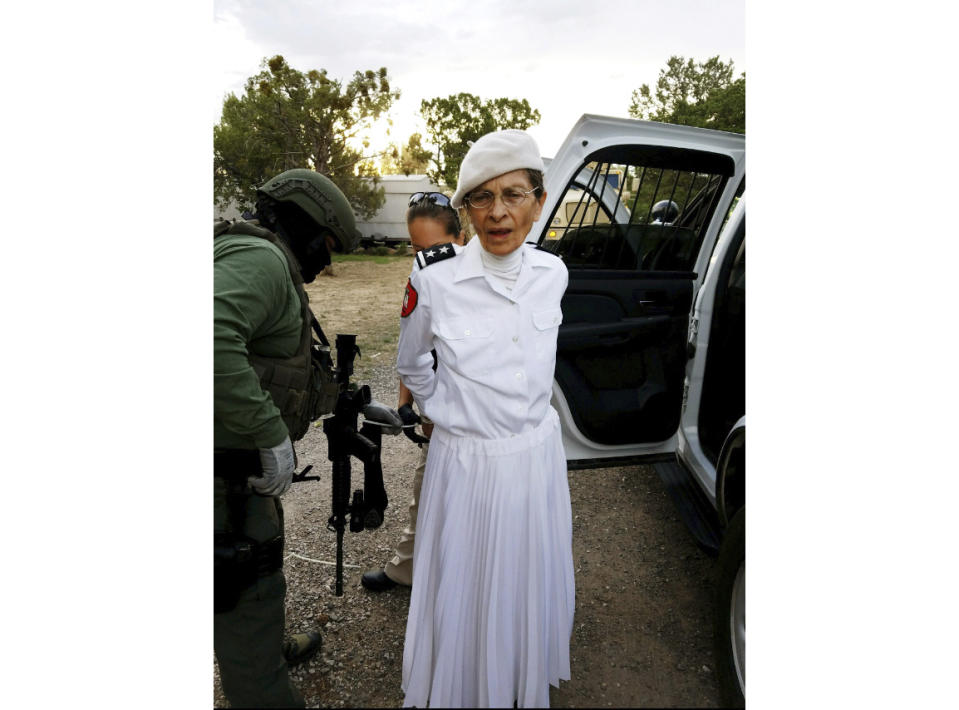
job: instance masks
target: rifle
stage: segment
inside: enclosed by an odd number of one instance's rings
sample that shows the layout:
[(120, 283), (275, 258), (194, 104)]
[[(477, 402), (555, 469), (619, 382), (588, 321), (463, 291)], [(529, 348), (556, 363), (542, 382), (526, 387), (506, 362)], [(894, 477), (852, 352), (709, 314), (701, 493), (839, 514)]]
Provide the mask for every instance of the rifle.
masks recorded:
[[(350, 532), (380, 528), (388, 501), (384, 485), (380, 453), (383, 433), (397, 434), (404, 429), (404, 422), (395, 411), (372, 399), (368, 384), (357, 387), (350, 382), (355, 357), (360, 354), (355, 335), (337, 334), (336, 339), (336, 366), (334, 373), (338, 393), (332, 416), (323, 419), (323, 429), (328, 441), (328, 457), (332, 464), (332, 514), (328, 520), (327, 528), (337, 534), (335, 596), (342, 596), (343, 560), (343, 537), (349, 515)], [(354, 490), (350, 501), (351, 475), (351, 455), (364, 463), (364, 488)], [(294, 476), (294, 481), (319, 480), (319, 476), (306, 476), (313, 466), (309, 466)], [(360, 412), (364, 415), (365, 420), (359, 431), (357, 425)]]

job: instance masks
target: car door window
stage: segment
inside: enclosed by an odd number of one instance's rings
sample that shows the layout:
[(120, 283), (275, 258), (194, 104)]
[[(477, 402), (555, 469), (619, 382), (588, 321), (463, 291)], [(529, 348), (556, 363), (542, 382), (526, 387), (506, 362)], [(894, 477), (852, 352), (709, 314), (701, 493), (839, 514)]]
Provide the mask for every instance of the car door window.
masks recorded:
[(714, 154), (646, 146), (622, 146), (602, 150), (591, 156), (568, 184), (561, 199), (556, 203), (542, 246), (556, 253), (571, 267), (656, 272), (688, 272), (693, 270), (703, 238), (732, 167)]

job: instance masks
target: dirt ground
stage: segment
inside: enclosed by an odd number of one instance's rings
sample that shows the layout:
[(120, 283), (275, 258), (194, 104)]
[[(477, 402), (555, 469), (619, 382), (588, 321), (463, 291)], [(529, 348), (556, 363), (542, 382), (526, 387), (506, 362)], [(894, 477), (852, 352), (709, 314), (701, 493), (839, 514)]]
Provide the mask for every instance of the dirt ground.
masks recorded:
[[(695, 547), (652, 467), (635, 466), (570, 472), (576, 590), (576, 608), (571, 648), (571, 680), (550, 691), (551, 707), (717, 707), (721, 704), (712, 651), (712, 561)], [(360, 587), (361, 572), (384, 565), (407, 522), (407, 506), (419, 450), (404, 437), (385, 437), (383, 444), (384, 477), (390, 501), (382, 528), (344, 537), (344, 595), (333, 595), (334, 534), (325, 528), (330, 511), (330, 481), (325, 438), (317, 428), (296, 446), (301, 466), (311, 462), (323, 480), (296, 484), (283, 498), (286, 515), (287, 628), (290, 633), (312, 628), (323, 631), (323, 649), (317, 657), (293, 671), (293, 680), (311, 707), (401, 707), (401, 670), (409, 590), (401, 587), (377, 595)], [(357, 362), (354, 381), (370, 384), (374, 397), (395, 407), (396, 381), (393, 371), (400, 305), (412, 259), (399, 257), (372, 261), (336, 262), (332, 276), (320, 276), (309, 288), (314, 309), (331, 341), (336, 333), (357, 333), (362, 355)], [(214, 665), (214, 703), (227, 706)], [(362, 479), (362, 466), (354, 463), (354, 488)]]

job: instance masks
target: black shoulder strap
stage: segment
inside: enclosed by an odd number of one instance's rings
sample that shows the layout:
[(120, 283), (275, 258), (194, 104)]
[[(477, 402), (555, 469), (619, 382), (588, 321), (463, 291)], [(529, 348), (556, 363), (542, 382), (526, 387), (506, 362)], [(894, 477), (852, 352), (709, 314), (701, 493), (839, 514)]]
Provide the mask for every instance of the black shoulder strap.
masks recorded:
[(421, 270), (432, 264), (454, 257), (457, 253), (452, 243), (444, 243), (419, 251), (416, 256), (416, 263)]

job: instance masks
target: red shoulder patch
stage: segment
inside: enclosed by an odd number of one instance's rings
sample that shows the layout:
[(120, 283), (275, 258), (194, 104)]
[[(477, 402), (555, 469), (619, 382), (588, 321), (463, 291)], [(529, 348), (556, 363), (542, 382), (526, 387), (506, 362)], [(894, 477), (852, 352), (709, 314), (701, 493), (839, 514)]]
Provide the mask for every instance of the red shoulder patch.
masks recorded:
[(401, 314), (401, 317), (408, 317), (413, 311), (417, 304), (418, 295), (415, 289), (408, 280), (406, 287)]

